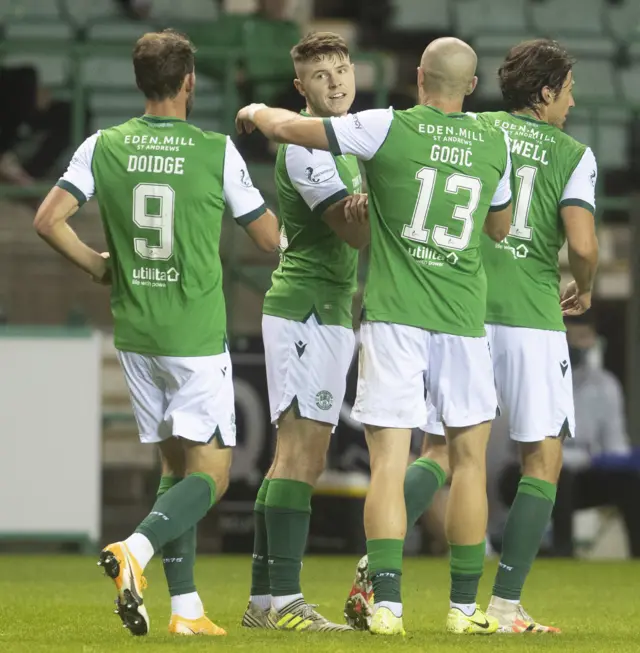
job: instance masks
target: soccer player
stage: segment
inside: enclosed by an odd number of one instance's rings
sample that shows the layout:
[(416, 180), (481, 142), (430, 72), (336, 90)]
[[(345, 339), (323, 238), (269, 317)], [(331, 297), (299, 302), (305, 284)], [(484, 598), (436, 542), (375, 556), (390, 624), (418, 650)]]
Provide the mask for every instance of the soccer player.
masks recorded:
[[(511, 138), (513, 167), (512, 182), (516, 198), (513, 221), (508, 238), (497, 244), (483, 237), (482, 250), (488, 282), (487, 327), (500, 406), (509, 416), (511, 438), (519, 444), (522, 463), (522, 478), (504, 530), (502, 554), (487, 614), (498, 620), (500, 633), (559, 632), (557, 628), (542, 625), (529, 616), (520, 604), (521, 591), (552, 513), (561, 466), (563, 438), (574, 435), (575, 426), (571, 368), (562, 315), (578, 315), (589, 309), (598, 256), (598, 246), (594, 221), (597, 166), (592, 151), (562, 131), (569, 109), (574, 106), (572, 57), (554, 41), (542, 39), (522, 43), (512, 49), (498, 72), (504, 100), (510, 111), (482, 114), (478, 119), (506, 130)], [(449, 461), (435, 413), (431, 411), (421, 458), (408, 468), (405, 485), (408, 522), (413, 525), (448, 477)], [(567, 239), (570, 268), (574, 278), (560, 300), (558, 252)], [(366, 561), (361, 561), (359, 576), (347, 606), (354, 603), (366, 611), (366, 603), (358, 593), (366, 576)], [(472, 604), (462, 608), (470, 612)]]
[(447, 534), (452, 546), (452, 608), (447, 621), (448, 630), (489, 633), (497, 630), (498, 622), (478, 609), (470, 616), (455, 607), (475, 600), (477, 569), (482, 569), (487, 514), (485, 450), (497, 404), (491, 359), (485, 334), (486, 280), (480, 255), (480, 235), (483, 228), (498, 242), (507, 235), (511, 221), (510, 161), (507, 138), (499, 128), (461, 112), (463, 100), (475, 87), (476, 54), (467, 44), (451, 37), (433, 41), (424, 52), (418, 71), (419, 105), (407, 111), (373, 110), (347, 116), (321, 119), (301, 117), (283, 110), (254, 105), (242, 109), (237, 116), (238, 128), (250, 131), (256, 126), (271, 139), (331, 151), (337, 155), (352, 154), (363, 160), (368, 182), (371, 237), (371, 258), (364, 303), (365, 319), (361, 329), (360, 371), (353, 417), (364, 424), (371, 461), (371, 481), (365, 504), (367, 547), (375, 596), (371, 633), (390, 635), (403, 633), (401, 591), (402, 553), (406, 522), (403, 486), (412, 428), (424, 424), (427, 414), (425, 390), (432, 396), (437, 412), (446, 425), (453, 469), (452, 489), (447, 518)]
[[(301, 591), (300, 574), (309, 527), (312, 490), (323, 470), (331, 434), (337, 424), (355, 344), (352, 326), (352, 297), (357, 288), (358, 251), (354, 248), (368, 243), (369, 225), (345, 221), (344, 211), (347, 200), (361, 191), (361, 176), (355, 155), (335, 156), (326, 151), (294, 145), (280, 145), (276, 166), (276, 179), (282, 236), (280, 263), (264, 302), (263, 331), (271, 417), (278, 430), (275, 459), (259, 491), (255, 506), (255, 538), (250, 602), (241, 623), (246, 627), (262, 627), (301, 631), (331, 631), (352, 630), (343, 624), (331, 623), (305, 602)], [(308, 34), (290, 51), (297, 75), (294, 84), (307, 103), (303, 115), (322, 117), (344, 116), (348, 111), (355, 97), (354, 69), (346, 43), (339, 35), (329, 32)]]
[[(231, 361), (226, 342), (226, 319), (219, 248), (221, 225), (225, 205), (261, 249), (275, 252), (279, 237), (276, 217), (266, 209), (260, 193), (253, 187), (245, 164), (228, 136), (201, 130), (185, 121), (193, 103), (195, 87), (194, 48), (187, 38), (172, 31), (145, 34), (135, 45), (133, 60), (137, 84), (146, 98), (145, 115), (92, 135), (77, 150), (65, 174), (46, 197), (35, 218), (35, 229), (49, 244), (95, 280), (112, 284), (111, 297), (116, 347), (123, 368), (142, 443), (158, 443), (162, 460), (162, 478), (154, 508), (129, 538), (105, 547), (99, 561), (118, 589), (117, 610), (123, 622), (135, 636), (149, 632), (149, 618), (143, 600), (144, 568), (155, 553), (161, 553), (171, 598), (170, 633), (219, 635), (225, 633), (206, 617), (194, 581), (197, 524), (225, 492), (236, 435)], [(66, 221), (94, 194), (98, 199), (109, 250), (102, 256), (80, 241)]]

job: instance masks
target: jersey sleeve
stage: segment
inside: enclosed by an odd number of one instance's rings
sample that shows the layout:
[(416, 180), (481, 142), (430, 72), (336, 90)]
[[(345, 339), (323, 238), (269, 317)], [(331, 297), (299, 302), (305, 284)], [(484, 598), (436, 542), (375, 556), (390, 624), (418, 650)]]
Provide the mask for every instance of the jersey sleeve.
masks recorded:
[(501, 178), (496, 191), (491, 202), (490, 211), (500, 211), (504, 209), (510, 204), (512, 199), (511, 182), (511, 175), (512, 165), (510, 151), (511, 153), (510, 140), (508, 136), (505, 132), (504, 137), (507, 151), (506, 168)]
[(321, 216), (329, 206), (349, 195), (345, 185), (339, 176), (335, 160), (329, 152), (318, 150), (310, 150), (301, 146), (289, 145), (286, 150), (285, 161), (288, 175), (294, 187), (314, 214)]
[(260, 192), (254, 187), (245, 162), (231, 139), (227, 135), (223, 175), (223, 188), (225, 200), (229, 206), (233, 216), (240, 225), (246, 226), (266, 212), (266, 205)]
[(587, 147), (580, 161), (576, 167), (564, 189), (559, 206), (561, 208), (565, 206), (578, 206), (586, 209), (595, 214), (595, 190), (597, 178), (597, 165), (595, 157), (591, 149)]
[(336, 155), (350, 154), (367, 161), (373, 158), (384, 142), (389, 132), (393, 118), (393, 108), (369, 110), (341, 117), (324, 118), (324, 123), (331, 152)]
[(74, 154), (65, 173), (59, 180), (56, 185), (70, 193), (74, 196), (80, 205), (84, 204), (87, 201), (95, 194), (95, 182), (92, 169), (92, 162), (95, 149), (100, 132), (99, 131), (86, 139), (78, 148)]

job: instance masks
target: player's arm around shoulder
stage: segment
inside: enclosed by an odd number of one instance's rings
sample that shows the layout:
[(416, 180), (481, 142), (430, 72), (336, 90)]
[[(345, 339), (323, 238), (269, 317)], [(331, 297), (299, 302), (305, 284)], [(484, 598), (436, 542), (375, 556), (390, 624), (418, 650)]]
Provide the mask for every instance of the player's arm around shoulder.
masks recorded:
[(505, 168), (495, 193), (492, 199), (490, 208), (484, 223), (484, 232), (496, 242), (501, 242), (509, 233), (512, 221), (512, 206), (511, 173), (512, 168), (510, 150), (510, 142), (508, 136), (504, 133), (504, 137), (506, 148), (506, 159)]
[(325, 151), (293, 145), (286, 147), (285, 162), (287, 174), (293, 186), (316, 218), (322, 219), (341, 239), (354, 248), (359, 249), (367, 245), (369, 241), (368, 208), (367, 196), (360, 194), (351, 195), (340, 176), (336, 161), (332, 155)]
[(574, 280), (563, 293), (562, 306), (565, 315), (575, 315), (583, 313), (590, 308), (592, 288), (598, 264), (599, 248), (595, 225), (595, 190), (597, 179), (597, 162), (590, 148), (586, 148), (564, 189), (559, 208), (567, 240), (570, 269)]
[(280, 238), (279, 230), (276, 216), (268, 209), (259, 190), (254, 187), (245, 162), (230, 138), (227, 136), (223, 176), (223, 187), (225, 199), (231, 210), (233, 216), (237, 223), (243, 227), (260, 250), (267, 252), (275, 252), (279, 246)]
[(93, 155), (99, 135), (99, 132), (85, 140), (75, 153), (64, 175), (50, 191), (38, 209), (34, 222), (34, 227), (39, 236), (53, 248), (78, 267), (92, 276), (96, 282), (110, 283), (108, 253), (100, 254), (82, 242), (67, 223), (68, 219), (87, 201), (92, 197), (95, 191), (95, 184), (91, 167)]
[(375, 109), (338, 117), (327, 118), (307, 117), (284, 110), (254, 104), (240, 110), (236, 118), (236, 126), (239, 133), (245, 132), (251, 133), (256, 127), (268, 138), (277, 142), (297, 145), (317, 150), (326, 150), (336, 155), (351, 154), (365, 161), (372, 159), (387, 138), (394, 116), (393, 109)]

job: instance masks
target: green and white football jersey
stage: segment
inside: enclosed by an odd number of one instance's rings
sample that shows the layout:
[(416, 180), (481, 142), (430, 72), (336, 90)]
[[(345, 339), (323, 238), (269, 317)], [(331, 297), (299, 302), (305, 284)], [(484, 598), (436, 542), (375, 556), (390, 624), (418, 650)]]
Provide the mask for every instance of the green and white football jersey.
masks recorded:
[(558, 128), (530, 117), (500, 112), (479, 114), (479, 120), (503, 129), (511, 137), (512, 185), (516, 197), (513, 214), (513, 223), (508, 237), (498, 244), (483, 235), (482, 250), (488, 281), (487, 323), (547, 330), (565, 330), (559, 302), (560, 291), (559, 286), (560, 278), (558, 253), (565, 241), (565, 233), (559, 211), (563, 206), (576, 205), (595, 213), (595, 188), (597, 176), (596, 160), (590, 148), (578, 142)]
[(281, 244), (280, 263), (272, 277), (272, 286), (265, 297), (263, 310), (265, 314), (303, 322), (313, 313), (321, 324), (352, 327), (352, 299), (357, 287), (358, 252), (342, 241), (322, 219), (323, 212), (334, 203), (351, 194), (360, 192), (362, 184), (357, 159), (349, 155), (333, 156), (325, 151), (309, 149), (294, 145), (280, 145), (275, 172), (279, 206), (278, 213), (281, 230)]
[(370, 265), (364, 300), (366, 320), (401, 324), (454, 335), (476, 337), (485, 336), (486, 280), (480, 250), (480, 238), (487, 211), (504, 209), (511, 202), (509, 141), (500, 129), (464, 113), (445, 114), (432, 107), (419, 105), (407, 111), (373, 110), (338, 118), (324, 119), (332, 154), (352, 154), (363, 160), (368, 184), (371, 237)]
[(228, 203), (237, 222), (245, 226), (265, 212), (262, 195), (253, 186), (245, 163), (228, 136), (203, 131), (181, 119), (143, 116), (97, 133), (86, 140), (77, 151), (58, 185), (71, 193), (82, 203), (97, 195), (112, 264), (111, 306), (114, 320), (115, 344), (118, 349), (148, 355), (186, 357), (221, 354), (225, 349), (226, 318), (219, 247), (223, 213)]

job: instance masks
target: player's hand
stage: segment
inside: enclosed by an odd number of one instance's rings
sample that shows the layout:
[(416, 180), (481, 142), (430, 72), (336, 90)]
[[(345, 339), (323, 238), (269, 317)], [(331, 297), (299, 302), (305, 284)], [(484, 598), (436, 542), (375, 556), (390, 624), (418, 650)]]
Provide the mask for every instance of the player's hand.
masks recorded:
[(346, 199), (344, 209), (345, 221), (348, 223), (364, 224), (368, 222), (368, 194), (353, 194)]
[(111, 267), (110, 256), (109, 252), (102, 252), (100, 255), (103, 260), (102, 264), (96, 274), (91, 275), (94, 282), (103, 285), (111, 285), (112, 281)]
[(255, 113), (258, 109), (265, 108), (264, 104), (255, 103), (244, 107), (238, 112), (235, 121), (236, 129), (239, 134), (245, 133), (250, 134), (256, 129), (254, 122), (253, 123)]
[(575, 316), (584, 314), (591, 306), (592, 292), (581, 292), (578, 287), (576, 282), (572, 281), (568, 285), (562, 295), (560, 304), (562, 310), (563, 316)]

